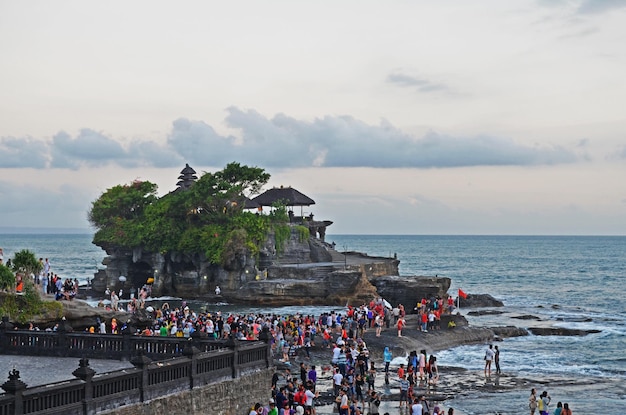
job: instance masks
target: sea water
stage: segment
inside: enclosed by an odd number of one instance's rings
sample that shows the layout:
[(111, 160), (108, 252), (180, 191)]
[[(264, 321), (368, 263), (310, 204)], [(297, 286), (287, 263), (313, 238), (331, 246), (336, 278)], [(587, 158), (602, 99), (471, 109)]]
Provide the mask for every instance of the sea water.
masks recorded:
[[(584, 336), (526, 336), (507, 339), (497, 343), (501, 351), (502, 369), (506, 376), (513, 376), (530, 381), (522, 386), (510, 389), (487, 388), (459, 396), (449, 404), (464, 414), (527, 414), (527, 399), (531, 387), (549, 391), (554, 401), (569, 402), (574, 413), (622, 413), (626, 408), (626, 289), (626, 237), (608, 236), (451, 236), (327, 235), (326, 242), (335, 242), (337, 251), (359, 251), (375, 256), (399, 257), (401, 275), (447, 276), (452, 279), (451, 293), (456, 294), (460, 288), (467, 293), (487, 293), (503, 301), (502, 315), (472, 316), (462, 309), (472, 326), (512, 325), (526, 327), (539, 324), (587, 330), (594, 329), (601, 332)], [(85, 285), (101, 265), (105, 252), (91, 243), (92, 235), (0, 235), (0, 245), (4, 250), (4, 261), (21, 249), (30, 249), (38, 257), (49, 258), (54, 272), (63, 277), (76, 278)], [(478, 374), (482, 373), (485, 344), (459, 347), (437, 353), (439, 365), (461, 367)], [(274, 310), (287, 315), (294, 310), (319, 315), (321, 308), (286, 307)], [(225, 311), (258, 312), (262, 309), (213, 305)], [(540, 320), (522, 320), (511, 317), (530, 315)], [(554, 388), (550, 386), (550, 379), (561, 379)], [(572, 387), (563, 386), (570, 380)]]
[[(490, 389), (457, 398), (453, 405), (468, 414), (500, 413), (507, 414), (528, 413), (527, 401), (531, 386), (539, 391), (548, 390), (553, 399), (553, 408), (557, 401), (568, 402), (574, 413), (623, 413), (626, 409), (626, 294), (626, 237), (570, 236), (388, 236), (328, 235), (327, 240), (336, 243), (337, 249), (364, 252), (370, 255), (397, 256), (400, 260), (400, 275), (449, 276), (452, 280), (451, 293), (455, 295), (460, 288), (467, 293), (488, 293), (504, 302), (503, 315), (470, 316), (461, 310), (473, 326), (513, 325), (523, 327), (537, 325), (601, 331), (587, 336), (528, 336), (506, 339), (499, 343), (503, 372), (531, 381), (526, 390), (503, 391)], [(485, 345), (459, 347), (437, 353), (439, 365), (459, 366), (478, 373), (483, 373)], [(562, 383), (586, 383), (587, 389), (577, 386), (554, 389), (544, 379), (561, 378)], [(515, 319), (510, 316), (536, 316), (540, 321)], [(594, 390), (593, 384), (604, 385), (598, 390)]]

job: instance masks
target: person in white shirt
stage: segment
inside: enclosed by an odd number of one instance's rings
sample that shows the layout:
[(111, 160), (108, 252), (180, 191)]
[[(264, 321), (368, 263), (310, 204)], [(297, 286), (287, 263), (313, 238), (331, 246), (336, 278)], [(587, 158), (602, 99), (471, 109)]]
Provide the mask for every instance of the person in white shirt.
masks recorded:
[(333, 376), (333, 383), (335, 396), (338, 396), (340, 391), (342, 382), (343, 380), (343, 376), (340, 372), (339, 369), (335, 369), (335, 372)]
[(487, 350), (486, 349), (484, 360), (485, 358), (485, 367), (484, 372), (485, 376), (490, 376), (491, 372), (491, 364), (493, 360), (495, 353), (493, 349), (493, 345), (490, 344)]
[(418, 398), (415, 398), (414, 401), (413, 405), (411, 407), (411, 415), (422, 415), (423, 413), (423, 407), (420, 402)]

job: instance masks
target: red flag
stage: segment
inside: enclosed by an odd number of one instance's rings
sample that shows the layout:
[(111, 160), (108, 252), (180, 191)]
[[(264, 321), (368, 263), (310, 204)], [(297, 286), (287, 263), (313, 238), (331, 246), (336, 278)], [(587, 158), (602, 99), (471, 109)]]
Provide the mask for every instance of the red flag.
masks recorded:
[(467, 295), (463, 290), (459, 289), (458, 292), (458, 296), (464, 299), (468, 298), (467, 297)]

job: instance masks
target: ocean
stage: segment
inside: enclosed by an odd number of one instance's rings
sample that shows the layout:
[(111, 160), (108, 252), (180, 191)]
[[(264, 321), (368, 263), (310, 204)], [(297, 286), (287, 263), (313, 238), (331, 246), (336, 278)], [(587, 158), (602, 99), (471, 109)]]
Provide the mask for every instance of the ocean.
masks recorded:
[[(626, 237), (614, 236), (460, 236), (326, 235), (326, 242), (335, 242), (337, 250), (359, 251), (374, 256), (397, 256), (400, 261), (400, 275), (449, 276), (452, 280), (451, 294), (461, 289), (467, 293), (487, 293), (504, 302), (503, 314), (482, 316), (467, 315), (468, 310), (461, 310), (472, 326), (514, 325), (521, 327), (544, 325), (580, 329), (597, 329), (599, 333), (582, 336), (528, 336), (506, 339), (497, 343), (501, 351), (504, 386), (476, 388), (467, 393), (461, 393), (449, 404), (462, 414), (526, 414), (530, 388), (535, 387), (538, 391), (547, 390), (553, 398), (553, 407), (557, 401), (568, 402), (575, 414), (608, 413), (623, 413), (626, 408), (626, 313)], [(38, 257), (49, 258), (54, 272), (63, 277), (77, 278), (85, 285), (100, 265), (106, 253), (91, 243), (92, 235), (77, 234), (61, 235), (0, 234), (5, 261), (20, 249), (30, 249)], [(481, 374), (483, 370), (483, 357), (486, 344), (459, 347), (437, 353), (439, 365), (459, 367)], [(441, 391), (445, 390), (446, 372), (442, 372)], [(280, 308), (277, 313), (290, 313), (291, 308)], [(515, 316), (532, 316), (536, 319), (519, 319)], [(318, 315), (320, 307), (309, 311)]]

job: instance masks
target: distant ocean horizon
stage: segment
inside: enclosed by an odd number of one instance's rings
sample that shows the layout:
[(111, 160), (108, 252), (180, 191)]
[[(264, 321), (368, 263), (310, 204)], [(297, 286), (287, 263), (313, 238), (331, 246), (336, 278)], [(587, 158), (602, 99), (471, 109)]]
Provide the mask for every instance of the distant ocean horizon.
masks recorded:
[[(501, 349), (503, 373), (530, 381), (522, 387), (514, 388), (474, 390), (456, 397), (450, 404), (465, 414), (527, 414), (527, 399), (531, 387), (550, 391), (553, 401), (569, 402), (574, 413), (621, 413), (626, 407), (626, 362), (623, 352), (626, 348), (626, 236), (429, 235), (346, 235), (326, 234), (326, 241), (334, 244), (338, 251), (356, 251), (375, 256), (397, 256), (400, 261), (400, 274), (404, 276), (419, 275), (450, 277), (452, 281), (450, 293), (454, 295), (461, 289), (467, 293), (487, 293), (504, 302), (503, 315), (467, 316), (468, 310), (461, 310), (472, 326), (513, 325), (523, 327), (535, 324), (536, 320), (517, 319), (516, 316), (535, 316), (541, 323), (560, 327), (601, 331), (587, 336), (528, 336), (506, 339), (497, 343)], [(92, 278), (95, 271), (101, 268), (105, 252), (91, 243), (94, 234), (46, 234), (42, 233), (4, 234), (0, 231), (0, 245), (3, 249), (5, 260), (21, 249), (30, 249), (39, 257), (50, 258), (53, 271), (64, 277), (77, 278), (82, 281)], [(459, 347), (436, 353), (440, 366), (457, 366), (481, 374), (485, 344)], [(301, 312), (317, 314), (321, 308), (299, 308)], [(440, 389), (445, 390), (446, 376), (452, 376), (443, 371)], [(218, 309), (219, 305), (206, 305)], [(286, 313), (284, 308), (275, 311)]]
[[(348, 233), (335, 234), (339, 236), (431, 236), (579, 236), (583, 237), (590, 236), (626, 236), (621, 234), (606, 234), (602, 233), (594, 234), (579, 234), (575, 233), (571, 234), (538, 234), (534, 233), (530, 234), (518, 233), (436, 233), (421, 234), (409, 233), (404, 234), (364, 233), (358, 233), (350, 232)], [(0, 235), (23, 234), (86, 234), (93, 235), (95, 230), (88, 227), (40, 227), (18, 226), (0, 226)], [(326, 239), (330, 238), (328, 234)]]

